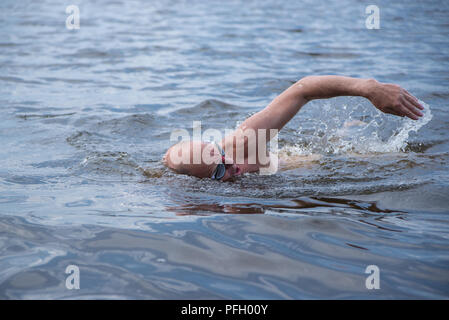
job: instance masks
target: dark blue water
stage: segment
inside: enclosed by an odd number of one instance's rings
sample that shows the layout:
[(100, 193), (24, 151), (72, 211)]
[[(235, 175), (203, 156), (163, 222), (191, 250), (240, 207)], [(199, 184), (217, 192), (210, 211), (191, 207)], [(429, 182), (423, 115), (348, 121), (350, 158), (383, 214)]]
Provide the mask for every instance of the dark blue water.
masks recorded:
[[(68, 4), (55, 1), (5, 1), (0, 2), (0, 298), (69, 298), (143, 298), (147, 299), (222, 298), (251, 299), (349, 298), (449, 298), (449, 114), (449, 5), (448, 1), (380, 1), (380, 30), (365, 29), (367, 3), (356, 1), (74, 1)], [(218, 183), (175, 174), (165, 169), (160, 160), (171, 143), (170, 134), (177, 129), (192, 129), (192, 121), (201, 121), (204, 128), (230, 129), (267, 104), (295, 81), (309, 74), (334, 74), (371, 78), (400, 84), (426, 104), (426, 118), (417, 123), (380, 114), (365, 99), (344, 97), (315, 101), (305, 106), (280, 134), (281, 156), (299, 161), (271, 177), (249, 174), (234, 182)], [(72, 3), (80, 8), (80, 30), (66, 30), (66, 7)], [(80, 267), (80, 290), (68, 290), (65, 285), (67, 265)], [(380, 267), (380, 289), (368, 290), (365, 285), (367, 265)], [(350, 132), (344, 129), (347, 120), (362, 120), (368, 125)]]

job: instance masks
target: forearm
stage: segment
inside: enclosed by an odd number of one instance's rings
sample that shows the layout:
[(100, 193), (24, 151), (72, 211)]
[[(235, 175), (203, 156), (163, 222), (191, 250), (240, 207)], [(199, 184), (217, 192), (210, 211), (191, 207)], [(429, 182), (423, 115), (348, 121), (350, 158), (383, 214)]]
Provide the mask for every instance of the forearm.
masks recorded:
[(424, 114), (420, 111), (424, 109), (417, 99), (406, 90), (395, 84), (382, 83), (372, 79), (359, 79), (341, 76), (308, 76), (297, 82), (294, 86), (297, 95), (307, 102), (314, 99), (321, 99), (330, 98), (338, 96), (361, 96), (367, 98), (376, 108), (385, 113), (389, 113), (397, 116), (406, 117), (417, 121)]
[(370, 92), (370, 90), (376, 82), (376, 80), (370, 79), (360, 79), (342, 76), (327, 75), (325, 76), (308, 76), (302, 79), (295, 84), (298, 94), (302, 96), (307, 101), (318, 99), (323, 99), (341, 96), (361, 96), (367, 98)]

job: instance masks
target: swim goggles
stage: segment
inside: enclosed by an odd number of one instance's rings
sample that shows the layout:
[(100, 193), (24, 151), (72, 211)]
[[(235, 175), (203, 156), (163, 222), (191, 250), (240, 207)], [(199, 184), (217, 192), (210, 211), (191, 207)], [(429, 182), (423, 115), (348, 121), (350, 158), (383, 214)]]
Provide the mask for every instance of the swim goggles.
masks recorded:
[(222, 148), (215, 142), (215, 144), (220, 152), (222, 160), (222, 162), (217, 164), (217, 166), (214, 171), (211, 177), (211, 179), (215, 180), (219, 180), (223, 178), (226, 172), (225, 161), (225, 154)]

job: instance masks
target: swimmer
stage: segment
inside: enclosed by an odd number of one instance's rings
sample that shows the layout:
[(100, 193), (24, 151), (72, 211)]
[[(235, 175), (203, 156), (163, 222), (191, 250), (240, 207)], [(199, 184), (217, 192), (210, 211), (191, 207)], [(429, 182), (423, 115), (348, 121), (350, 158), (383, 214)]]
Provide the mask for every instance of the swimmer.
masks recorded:
[[(248, 118), (231, 134), (225, 137), (221, 142), (215, 143), (199, 141), (183, 141), (171, 146), (163, 157), (163, 161), (166, 166), (176, 172), (182, 174), (222, 181), (226, 181), (248, 172), (256, 172), (269, 167), (273, 162), (263, 160), (258, 155), (263, 154), (268, 155), (267, 144), (299, 111), (309, 101), (317, 99), (326, 99), (339, 96), (360, 96), (369, 100), (376, 108), (385, 113), (417, 120), (422, 116), (423, 107), (414, 96), (398, 85), (379, 82), (373, 79), (359, 79), (341, 76), (328, 75), (326, 76), (308, 76), (296, 82), (278, 96), (265, 108)], [(253, 131), (254, 135), (246, 134)]]

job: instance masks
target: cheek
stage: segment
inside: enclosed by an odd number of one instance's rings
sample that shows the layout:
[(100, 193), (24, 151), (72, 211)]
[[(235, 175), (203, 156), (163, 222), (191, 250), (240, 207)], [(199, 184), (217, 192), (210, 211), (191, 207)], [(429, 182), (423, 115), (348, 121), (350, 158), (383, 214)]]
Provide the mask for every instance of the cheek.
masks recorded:
[(220, 180), (225, 181), (226, 181), (230, 179), (231, 178), (231, 174), (230, 174), (229, 170), (226, 170), (226, 172), (222, 179)]
[(191, 171), (193, 171), (193, 175), (202, 178), (210, 178), (212, 175), (211, 170), (209, 167), (205, 166), (197, 166)]

